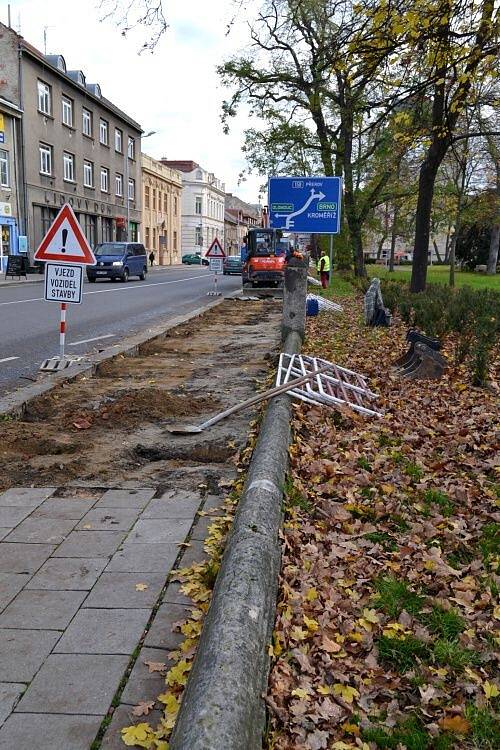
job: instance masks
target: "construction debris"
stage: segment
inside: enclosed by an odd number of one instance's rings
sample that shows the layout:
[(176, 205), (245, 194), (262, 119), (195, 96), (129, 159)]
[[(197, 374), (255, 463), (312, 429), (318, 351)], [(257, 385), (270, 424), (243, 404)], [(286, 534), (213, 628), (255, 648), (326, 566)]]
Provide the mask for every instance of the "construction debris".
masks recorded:
[(319, 310), (343, 312), (343, 307), (336, 303), (321, 296), (316, 295), (312, 294), (308, 294), (305, 301), (314, 300), (318, 303)]
[[(293, 388), (289, 393), (294, 397), (310, 404), (329, 406), (335, 408), (345, 406), (357, 412), (370, 416), (383, 416), (382, 412), (372, 408), (371, 402), (378, 398), (377, 394), (368, 388), (365, 378), (360, 374), (337, 365), (327, 360), (303, 355), (282, 353), (280, 357), (276, 382), (277, 386), (287, 383), (291, 380), (312, 373), (316, 373), (314, 377), (299, 386)], [(320, 372), (325, 366), (329, 366), (325, 372)]]
[(406, 338), (410, 345), (408, 351), (394, 363), (395, 369), (405, 378), (418, 380), (423, 379), (440, 379), (447, 365), (447, 361), (439, 352), (442, 343), (437, 339), (432, 339), (415, 330), (410, 330), (407, 334)]
[(318, 286), (321, 287), (321, 282), (315, 278), (311, 276), (307, 276), (307, 280), (308, 284), (310, 284), (314, 286)]

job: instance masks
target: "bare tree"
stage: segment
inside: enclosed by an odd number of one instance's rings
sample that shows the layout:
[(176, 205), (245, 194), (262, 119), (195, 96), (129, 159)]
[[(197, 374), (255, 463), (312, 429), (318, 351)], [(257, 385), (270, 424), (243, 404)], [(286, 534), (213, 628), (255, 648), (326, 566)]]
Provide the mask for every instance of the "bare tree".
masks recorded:
[(148, 51), (153, 52), (160, 39), (168, 27), (164, 12), (162, 0), (99, 0), (98, 7), (101, 21), (110, 20), (115, 21), (122, 35), (126, 36), (130, 31), (138, 27), (145, 27), (148, 31), (149, 37), (143, 44), (140, 51)]

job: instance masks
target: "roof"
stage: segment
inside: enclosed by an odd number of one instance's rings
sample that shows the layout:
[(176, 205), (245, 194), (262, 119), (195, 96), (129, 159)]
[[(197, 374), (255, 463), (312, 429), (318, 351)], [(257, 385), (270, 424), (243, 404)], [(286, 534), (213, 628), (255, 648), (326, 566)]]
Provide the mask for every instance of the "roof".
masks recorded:
[(141, 133), (144, 132), (139, 124), (110, 101), (104, 97), (100, 98), (96, 96), (87, 88), (79, 84), (72, 78), (49, 61), (55, 57), (60, 57), (60, 55), (52, 55), (46, 56), (14, 31), (10, 29), (17, 36), (20, 48), (31, 57), (51, 71), (55, 73), (70, 86), (86, 96), (90, 100), (101, 105), (126, 122)]
[(225, 210), (224, 216), (224, 220), (225, 222), (237, 225), (238, 223), (237, 219), (235, 217), (232, 213), (227, 210)]
[(192, 160), (169, 160), (164, 158), (159, 161), (164, 164), (170, 167), (178, 170), (184, 172), (191, 172), (198, 168), (201, 169), (200, 165), (196, 162)]

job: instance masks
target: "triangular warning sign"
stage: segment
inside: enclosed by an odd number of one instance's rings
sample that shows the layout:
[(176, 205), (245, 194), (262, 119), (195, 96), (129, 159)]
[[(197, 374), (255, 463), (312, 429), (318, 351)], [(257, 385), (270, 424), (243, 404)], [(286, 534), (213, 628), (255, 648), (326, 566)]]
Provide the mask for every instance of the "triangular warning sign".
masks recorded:
[(38, 248), (34, 256), (34, 260), (43, 261), (54, 261), (84, 265), (94, 265), (96, 260), (92, 250), (78, 222), (70, 204), (65, 204), (61, 209)]
[(213, 241), (211, 245), (206, 254), (206, 258), (225, 258), (226, 255), (222, 247), (218, 238), (216, 237)]

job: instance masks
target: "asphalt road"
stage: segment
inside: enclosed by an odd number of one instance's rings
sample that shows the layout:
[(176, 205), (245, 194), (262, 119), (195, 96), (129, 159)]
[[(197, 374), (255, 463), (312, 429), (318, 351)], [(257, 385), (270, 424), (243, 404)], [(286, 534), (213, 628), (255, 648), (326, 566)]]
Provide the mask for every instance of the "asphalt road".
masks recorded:
[[(213, 275), (207, 269), (188, 266), (153, 271), (144, 282), (134, 279), (125, 284), (106, 280), (91, 284), (85, 282), (82, 305), (68, 304), (66, 341), (68, 354), (79, 356), (106, 348), (119, 342), (124, 336), (135, 333), (201, 306), (213, 299), (206, 293), (213, 289)], [(0, 286), (0, 394), (29, 383), (29, 378), (35, 376), (42, 361), (59, 353), (59, 304), (43, 300), (44, 287), (42, 283), (22, 286)], [(219, 290), (225, 294), (241, 287), (241, 276), (218, 276)]]

